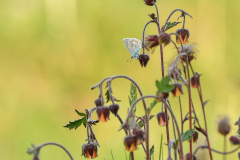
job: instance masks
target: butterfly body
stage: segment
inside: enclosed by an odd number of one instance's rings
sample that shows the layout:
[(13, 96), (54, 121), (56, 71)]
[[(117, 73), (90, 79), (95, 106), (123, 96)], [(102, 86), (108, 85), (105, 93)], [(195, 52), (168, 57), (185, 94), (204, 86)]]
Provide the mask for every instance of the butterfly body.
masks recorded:
[(134, 59), (134, 58), (138, 59), (139, 54), (141, 47), (141, 41), (135, 38), (126, 38), (122, 40), (124, 41), (123, 42), (125, 46), (132, 56), (131, 58)]

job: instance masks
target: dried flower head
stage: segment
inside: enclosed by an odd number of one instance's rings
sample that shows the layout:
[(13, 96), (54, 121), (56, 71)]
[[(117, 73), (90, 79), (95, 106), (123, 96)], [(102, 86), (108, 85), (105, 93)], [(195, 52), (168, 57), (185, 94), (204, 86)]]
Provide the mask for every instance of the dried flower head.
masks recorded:
[(109, 110), (116, 116), (119, 109), (119, 105), (117, 104), (112, 104), (109, 106)]
[(165, 33), (161, 33), (161, 35), (159, 37), (159, 41), (162, 45), (163, 43), (165, 47), (167, 45), (171, 42), (171, 38), (169, 34)]
[(182, 47), (179, 48), (179, 52), (182, 53), (186, 53), (186, 55), (182, 56), (181, 59), (183, 61), (186, 63), (191, 61), (194, 59), (196, 59), (196, 51), (197, 53), (196, 45), (192, 45), (187, 44), (183, 45), (183, 49)]
[(141, 65), (142, 68), (143, 66), (146, 67), (148, 62), (150, 58), (148, 54), (141, 54), (141, 56), (140, 54), (138, 58)]
[(109, 119), (109, 113), (110, 115), (109, 108), (106, 106), (102, 107), (97, 107), (97, 108), (96, 112), (98, 117), (99, 122), (107, 122)]
[[(166, 117), (164, 112), (160, 112), (156, 115), (158, 122), (158, 124), (161, 126), (166, 126)], [(169, 119), (169, 118), (168, 117), (168, 119)]]
[(230, 142), (234, 145), (239, 145), (240, 143), (240, 141), (239, 137), (235, 136), (231, 136), (230, 138)]
[[(185, 160), (190, 160), (190, 153), (187, 153), (185, 156)], [(192, 160), (197, 160), (197, 159), (195, 155), (192, 155)]]
[(219, 133), (225, 136), (230, 132), (231, 128), (229, 120), (230, 119), (226, 116), (221, 119), (220, 120), (218, 123), (218, 129)]
[(190, 35), (190, 34), (189, 30), (182, 28), (183, 29), (178, 29), (176, 32), (176, 34), (180, 35), (178, 36), (180, 37), (176, 36), (176, 41), (179, 45), (181, 43), (180, 40), (181, 38), (182, 44), (186, 44), (187, 41)]
[(136, 150), (137, 148), (137, 142), (138, 138), (134, 135), (129, 135), (131, 136), (126, 136), (124, 139), (124, 144), (126, 148), (127, 151), (132, 152)]
[(149, 35), (151, 36), (147, 36), (145, 39), (145, 43), (147, 47), (148, 48), (152, 48), (159, 45), (159, 39), (158, 35)]
[(174, 85), (174, 89), (172, 91), (173, 96), (176, 97), (181, 96), (183, 93), (182, 88), (182, 84), (180, 83), (174, 83), (176, 84), (172, 84)]
[(154, 5), (155, 2), (156, 4), (156, 0), (144, 0), (145, 4), (150, 6)]
[(82, 146), (82, 156), (83, 154), (85, 158), (92, 159), (96, 158), (98, 156), (97, 151), (97, 144), (94, 142), (90, 142), (92, 143), (84, 143)]

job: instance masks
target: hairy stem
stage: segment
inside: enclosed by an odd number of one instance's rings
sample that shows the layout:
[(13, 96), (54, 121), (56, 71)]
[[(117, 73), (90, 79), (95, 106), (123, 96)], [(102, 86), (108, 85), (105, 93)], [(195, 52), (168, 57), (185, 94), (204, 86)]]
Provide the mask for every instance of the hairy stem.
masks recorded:
[[(210, 148), (210, 150), (219, 154), (229, 154), (233, 153), (238, 150), (240, 149), (240, 145), (235, 149), (233, 150), (228, 152), (224, 152), (218, 151), (212, 148)], [(194, 156), (196, 154), (199, 149), (208, 149), (208, 145), (200, 145), (202, 146), (198, 146), (195, 150), (193, 154)]]
[(145, 54), (145, 33), (147, 26), (151, 23), (155, 21), (152, 20), (148, 22), (147, 22), (144, 27), (143, 32), (142, 38), (142, 42), (143, 54)]

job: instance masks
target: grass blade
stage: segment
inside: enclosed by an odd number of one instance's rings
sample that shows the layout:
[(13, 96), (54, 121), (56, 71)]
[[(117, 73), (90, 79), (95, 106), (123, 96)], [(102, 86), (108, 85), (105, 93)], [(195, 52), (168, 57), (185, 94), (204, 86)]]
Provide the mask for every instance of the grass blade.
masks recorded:
[[(159, 160), (161, 160), (162, 159), (163, 160), (163, 152), (162, 152), (163, 149), (162, 149), (162, 139), (163, 139), (163, 135), (161, 134), (161, 141), (160, 142)], [(161, 156), (162, 155), (162, 156)], [(161, 158), (162, 157), (162, 158)]]

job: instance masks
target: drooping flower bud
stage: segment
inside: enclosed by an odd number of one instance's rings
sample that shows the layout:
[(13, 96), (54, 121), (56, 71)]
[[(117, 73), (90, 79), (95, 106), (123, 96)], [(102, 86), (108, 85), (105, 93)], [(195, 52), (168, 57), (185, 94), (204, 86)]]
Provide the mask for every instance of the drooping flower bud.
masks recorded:
[(95, 100), (95, 105), (98, 106), (102, 106), (102, 102), (100, 97)]
[(234, 145), (239, 145), (240, 143), (240, 141), (239, 137), (235, 136), (231, 136), (230, 138), (230, 142)]
[(198, 138), (198, 132), (194, 131), (194, 133), (192, 135), (193, 139), (192, 137), (194, 143), (197, 142)]
[(145, 131), (142, 129), (137, 129), (137, 128), (133, 130), (133, 134), (139, 139), (143, 139), (144, 141), (145, 137)]
[(147, 47), (148, 48), (152, 48), (158, 45), (159, 45), (159, 39), (158, 35), (149, 35), (151, 36), (147, 36), (145, 39), (145, 44)]
[(109, 110), (116, 116), (119, 109), (119, 105), (117, 104), (112, 104), (109, 106)]
[(156, 4), (156, 0), (144, 0), (145, 4), (150, 6), (154, 5), (155, 2)]
[(194, 88), (198, 88), (200, 84), (200, 76), (197, 74), (191, 77), (191, 86)]
[(102, 107), (97, 107), (96, 113), (97, 113), (98, 118), (99, 122), (107, 122), (109, 119), (110, 111), (109, 113), (109, 108), (106, 106)]
[(176, 40), (176, 41), (179, 45), (181, 43), (180, 40), (181, 38), (182, 44), (186, 44), (187, 41), (190, 35), (190, 34), (189, 30), (182, 28), (183, 29), (179, 29), (175, 32), (180, 36), (178, 37), (177, 35)]
[[(156, 115), (158, 122), (158, 124), (161, 126), (166, 126), (166, 117), (164, 112), (160, 112)], [(168, 117), (168, 119), (169, 119), (169, 118)]]
[(86, 143), (82, 145), (82, 156), (83, 154), (85, 158), (92, 159), (96, 158), (98, 156), (97, 151), (97, 144), (94, 142), (90, 142), (92, 143)]
[(146, 67), (148, 62), (150, 58), (148, 54), (141, 54), (141, 56), (140, 54), (138, 58), (141, 65), (142, 68), (143, 66)]
[(182, 95), (183, 93), (182, 88), (182, 84), (180, 83), (174, 83), (176, 84), (172, 84), (174, 85), (174, 90), (173, 88), (172, 93), (174, 97), (178, 97)]
[(169, 34), (165, 33), (161, 33), (160, 38), (159, 36), (159, 41), (162, 45), (163, 43), (165, 47), (167, 45), (171, 42), (171, 38)]
[[(185, 160), (190, 160), (190, 153), (187, 153), (185, 156)], [(197, 159), (195, 155), (192, 155), (192, 160), (197, 160)]]
[(134, 135), (129, 135), (131, 136), (126, 136), (124, 139), (124, 144), (126, 148), (127, 151), (132, 152), (136, 150), (137, 148), (137, 140), (138, 138)]
[(230, 124), (229, 119), (228, 117), (225, 117), (221, 119), (218, 123), (218, 129), (219, 133), (225, 136), (229, 133), (231, 128)]

